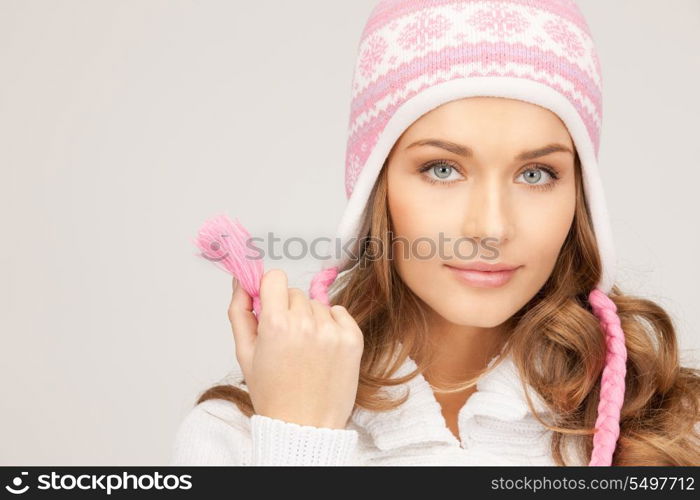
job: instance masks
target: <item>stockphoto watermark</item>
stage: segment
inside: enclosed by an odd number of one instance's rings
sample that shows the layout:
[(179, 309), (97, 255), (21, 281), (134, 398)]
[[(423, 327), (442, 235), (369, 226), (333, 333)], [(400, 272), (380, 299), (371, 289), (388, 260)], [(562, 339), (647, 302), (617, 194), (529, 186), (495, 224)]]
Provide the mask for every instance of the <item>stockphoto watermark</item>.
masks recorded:
[[(351, 238), (345, 241), (335, 238), (322, 237), (309, 239), (301, 237), (279, 238), (272, 232), (268, 232), (267, 238), (253, 237), (245, 239), (246, 258), (254, 260), (267, 258), (271, 260), (304, 260), (310, 257), (318, 260), (345, 259), (365, 265), (369, 262), (382, 259), (393, 260), (397, 255), (403, 259), (433, 260), (431, 259), (469, 261), (473, 260), (490, 261), (499, 259), (499, 248), (492, 245), (498, 242), (498, 238), (474, 238), (468, 237), (452, 238), (441, 232), (434, 237), (425, 236), (412, 239), (395, 235), (389, 230), (386, 239), (374, 237)], [(213, 261), (223, 261), (228, 255), (226, 238), (231, 236), (227, 234), (221, 234), (219, 239), (210, 243), (208, 252), (203, 252), (204, 257)]]

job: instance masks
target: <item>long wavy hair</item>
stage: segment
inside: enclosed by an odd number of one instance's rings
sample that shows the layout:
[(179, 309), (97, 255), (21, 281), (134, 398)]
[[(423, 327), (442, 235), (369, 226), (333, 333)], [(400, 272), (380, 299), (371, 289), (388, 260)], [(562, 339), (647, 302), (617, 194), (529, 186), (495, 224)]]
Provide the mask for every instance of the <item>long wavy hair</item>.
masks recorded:
[[(569, 446), (583, 457), (591, 456), (602, 372), (605, 363), (606, 343), (599, 322), (586, 299), (600, 278), (601, 264), (582, 184), (580, 159), (576, 153), (575, 160), (577, 201), (574, 219), (551, 276), (534, 297), (506, 322), (507, 334), (499, 360), (476, 377), (459, 384), (435, 388), (436, 392), (456, 392), (474, 386), (481, 375), (494, 368), (500, 360), (511, 354), (522, 381), (531, 385), (555, 416), (555, 422), (546, 422), (535, 412), (530, 395), (526, 394), (531, 413), (552, 433), (551, 452), (556, 465), (569, 465), (569, 456), (563, 451)], [(620, 433), (612, 465), (664, 465), (683, 466), (700, 464), (700, 401), (700, 369), (680, 366), (678, 340), (672, 319), (662, 307), (650, 300), (623, 293), (618, 286), (613, 286), (609, 296), (615, 304), (624, 331), (627, 351), (626, 391), (620, 418)], [(368, 258), (368, 247), (364, 246), (355, 265), (338, 276), (329, 289), (330, 303), (343, 305), (355, 319), (365, 336), (355, 406), (378, 411), (389, 410), (403, 403), (409, 394), (391, 400), (378, 390), (383, 386), (403, 384), (427, 368), (431, 362), (430, 326), (426, 312), (428, 306), (407, 287), (388, 258)], [(386, 249), (390, 244), (391, 220), (387, 202), (387, 159), (374, 186), (363, 222), (365, 241), (381, 241)], [(195, 404), (216, 398), (233, 402), (247, 417), (255, 413), (250, 396), (244, 388), (231, 385), (216, 385), (200, 394)], [(393, 377), (408, 355), (416, 361), (418, 369), (402, 377)]]

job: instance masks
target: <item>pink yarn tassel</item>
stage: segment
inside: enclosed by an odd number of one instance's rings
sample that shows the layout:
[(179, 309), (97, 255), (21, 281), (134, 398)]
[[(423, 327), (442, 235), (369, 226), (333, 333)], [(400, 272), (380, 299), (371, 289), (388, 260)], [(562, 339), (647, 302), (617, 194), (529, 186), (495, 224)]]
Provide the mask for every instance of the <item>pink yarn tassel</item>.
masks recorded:
[(339, 272), (338, 267), (329, 267), (331, 268), (326, 268), (315, 274), (311, 281), (309, 289), (309, 294), (310, 298), (317, 300), (323, 304), (328, 306), (329, 304), (328, 290), (330, 286), (336, 278)]
[(200, 255), (234, 276), (238, 282), (253, 299), (253, 308), (257, 317), (260, 313), (260, 300), (259, 295), (261, 279), (264, 273), (264, 264), (262, 258), (256, 258), (255, 253), (246, 253), (250, 250), (248, 243), (251, 237), (247, 230), (243, 227), (237, 219), (233, 223), (228, 216), (221, 214), (206, 220), (199, 230), (197, 238), (193, 242), (201, 251)]
[(597, 287), (589, 295), (589, 301), (596, 316), (599, 320), (606, 337), (607, 352), (605, 365), (601, 379), (601, 388), (597, 419), (595, 424), (596, 432), (593, 439), (594, 446), (590, 461), (588, 466), (611, 466), (620, 430), (620, 413), (624, 401), (627, 352), (626, 350), (624, 333), (622, 329), (616, 306), (609, 296)]

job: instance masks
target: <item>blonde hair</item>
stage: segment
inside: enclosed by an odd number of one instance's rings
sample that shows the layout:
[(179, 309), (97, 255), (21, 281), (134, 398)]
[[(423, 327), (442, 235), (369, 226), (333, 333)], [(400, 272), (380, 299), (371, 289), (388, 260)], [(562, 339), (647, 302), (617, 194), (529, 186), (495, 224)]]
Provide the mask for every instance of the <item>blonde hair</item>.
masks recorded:
[[(528, 394), (529, 409), (543, 425), (552, 431), (551, 452), (556, 465), (569, 465), (569, 458), (563, 451), (567, 443), (583, 457), (591, 456), (601, 377), (606, 353), (605, 338), (587, 300), (588, 294), (599, 280), (601, 265), (591, 221), (582, 186), (580, 158), (576, 154), (576, 210), (574, 220), (551, 275), (540, 291), (507, 322), (508, 335), (503, 348), (501, 359), (511, 354), (522, 381), (533, 388), (556, 416), (555, 422), (544, 422), (536, 412)], [(700, 463), (700, 428), (695, 425), (700, 419), (700, 370), (680, 366), (678, 340), (672, 320), (663, 308), (651, 300), (625, 294), (615, 285), (609, 294), (616, 307), (625, 336), (627, 352), (626, 393), (620, 417), (620, 433), (612, 465), (696, 465)], [(403, 283), (389, 258), (367, 259), (367, 248), (363, 248), (357, 265), (338, 276), (329, 289), (330, 303), (344, 305), (364, 332), (364, 346), (355, 406), (384, 412), (403, 403), (409, 395), (389, 400), (378, 390), (383, 386), (403, 384), (424, 370), (431, 363), (430, 333), (425, 304)], [(391, 225), (387, 202), (387, 165), (386, 161), (371, 194), (364, 220), (366, 235), (388, 247)], [(214, 398), (232, 401), (247, 417), (255, 413), (247, 390), (230, 385), (217, 385), (202, 392), (195, 404)], [(417, 361), (418, 369), (402, 377), (393, 377), (408, 355)], [(479, 377), (435, 391), (453, 392), (472, 387)]]

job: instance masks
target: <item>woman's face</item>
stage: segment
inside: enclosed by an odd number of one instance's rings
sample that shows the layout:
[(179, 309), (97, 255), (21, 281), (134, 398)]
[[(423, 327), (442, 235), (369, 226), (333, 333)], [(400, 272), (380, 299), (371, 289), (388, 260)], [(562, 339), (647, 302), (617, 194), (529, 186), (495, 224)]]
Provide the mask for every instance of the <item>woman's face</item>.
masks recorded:
[[(576, 200), (574, 146), (566, 126), (555, 114), (543, 107), (517, 100), (492, 97), (472, 97), (446, 103), (424, 115), (405, 131), (394, 146), (388, 160), (388, 203), (395, 241), (392, 258), (399, 274), (410, 289), (443, 318), (453, 324), (490, 328), (502, 324), (534, 296), (550, 276), (573, 220)], [(447, 266), (467, 267), (478, 262), (516, 266), (507, 282), (498, 284), (504, 273), (465, 275)], [(442, 146), (426, 141), (442, 141)]]

